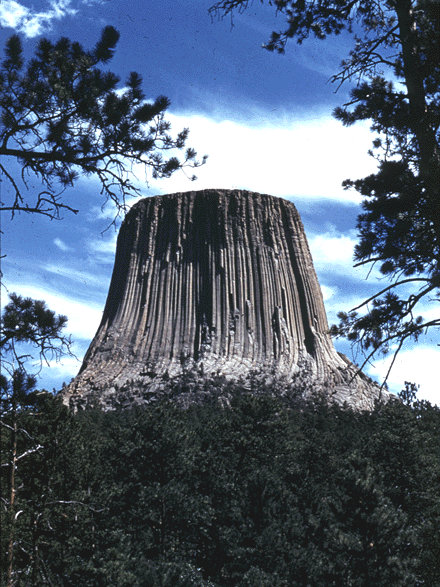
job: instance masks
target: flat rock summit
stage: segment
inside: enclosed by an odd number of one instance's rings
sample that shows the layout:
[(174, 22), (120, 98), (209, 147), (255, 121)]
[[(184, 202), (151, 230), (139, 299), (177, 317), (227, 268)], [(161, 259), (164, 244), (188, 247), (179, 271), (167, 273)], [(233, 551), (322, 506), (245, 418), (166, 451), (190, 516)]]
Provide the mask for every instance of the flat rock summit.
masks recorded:
[(101, 324), (89, 348), (78, 376), (62, 391), (65, 403), (76, 409), (89, 403), (99, 404), (105, 409), (145, 404), (170, 395), (184, 405), (216, 393), (225, 401), (222, 395), (234, 382), (244, 389), (255, 390), (258, 381), (283, 390), (302, 388), (304, 393), (320, 393), (339, 403), (345, 402), (357, 409), (372, 409), (375, 400), (388, 395), (356, 368), (347, 358), (336, 351), (331, 340), (322, 296), (301, 219), (293, 203), (280, 198), (241, 190), (218, 190), (212, 189), (145, 198), (137, 202), (128, 213), (120, 229), (112, 279)]

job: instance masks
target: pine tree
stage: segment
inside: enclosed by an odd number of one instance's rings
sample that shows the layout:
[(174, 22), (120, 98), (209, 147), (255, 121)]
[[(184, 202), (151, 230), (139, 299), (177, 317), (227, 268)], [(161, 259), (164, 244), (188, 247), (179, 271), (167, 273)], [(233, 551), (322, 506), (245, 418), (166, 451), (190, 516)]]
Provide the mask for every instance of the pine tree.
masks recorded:
[[(37, 349), (40, 363), (70, 352), (71, 340), (61, 334), (68, 320), (65, 316), (57, 315), (46, 306), (45, 302), (22, 297), (12, 293), (8, 304), (4, 308), (0, 323), (0, 348), (4, 373), (0, 374), (0, 421), (2, 440), (2, 487), (8, 487), (3, 506), (2, 553), (6, 553), (5, 567), (6, 571), (5, 586), (10, 587), (16, 583), (21, 572), (27, 573), (36, 586), (39, 569), (39, 563), (37, 530), (39, 525), (35, 517), (40, 518), (43, 497), (48, 491), (42, 490), (36, 495), (35, 489), (30, 491), (29, 484), (35, 485), (39, 476), (46, 474), (41, 462), (47, 463), (49, 457), (44, 445), (47, 439), (47, 429), (42, 434), (38, 430), (38, 422), (52, 410), (52, 396), (46, 392), (36, 392), (36, 377), (26, 372), (27, 363), (32, 357), (30, 353)], [(33, 494), (30, 500), (21, 495), (29, 491)], [(38, 458), (40, 465), (32, 469), (32, 463)], [(30, 527), (29, 532), (21, 532), (22, 525)], [(24, 564), (27, 570), (23, 569), (23, 558), (34, 563)], [(48, 478), (41, 483), (47, 490)], [(51, 429), (53, 422), (50, 417), (47, 428)]]
[(34, 358), (33, 354), (36, 349), (40, 363), (58, 360), (64, 355), (71, 354), (71, 339), (62, 333), (67, 323), (67, 317), (63, 315), (58, 315), (47, 307), (46, 303), (42, 300), (35, 300), (31, 298), (24, 298), (12, 292), (9, 296), (10, 301), (4, 308), (0, 322), (0, 348), (3, 366), (9, 372), (25, 370), (25, 363)]
[[(181, 160), (175, 155), (175, 151), (184, 150), (189, 130), (184, 128), (174, 139), (170, 133), (170, 124), (164, 117), (170, 103), (166, 97), (160, 96), (152, 103), (145, 99), (140, 75), (132, 71), (123, 89), (119, 87), (119, 77), (113, 73), (98, 68), (111, 60), (120, 35), (112, 26), (106, 26), (100, 39), (92, 50), (86, 50), (78, 43), (63, 37), (54, 44), (46, 38), (39, 42), (33, 59), (25, 63), (22, 44), (18, 35), (11, 36), (6, 44), (5, 56), (0, 69), (0, 103), (1, 115), (0, 138), (0, 170), (6, 181), (1, 209), (15, 214), (19, 212), (42, 214), (51, 218), (60, 217), (63, 211), (77, 212), (73, 202), (64, 199), (65, 188), (74, 185), (80, 176), (92, 176), (99, 180), (105, 201), (113, 201), (118, 212), (124, 209), (126, 196), (137, 196), (140, 192), (133, 172), (136, 167), (155, 178), (168, 178), (178, 169), (199, 167), (207, 157), (198, 162), (196, 151), (187, 147)], [(21, 177), (16, 177), (13, 170), (13, 161), (18, 161), (22, 168)], [(41, 184), (41, 189), (36, 191), (30, 178), (37, 179)]]

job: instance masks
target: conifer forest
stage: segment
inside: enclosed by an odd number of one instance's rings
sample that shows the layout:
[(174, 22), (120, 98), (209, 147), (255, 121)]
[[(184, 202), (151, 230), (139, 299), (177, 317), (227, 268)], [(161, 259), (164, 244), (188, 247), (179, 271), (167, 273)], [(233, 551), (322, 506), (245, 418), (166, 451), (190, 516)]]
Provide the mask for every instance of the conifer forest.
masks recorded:
[(6, 414), (2, 428), (2, 492), (8, 507), (2, 507), (2, 586), (33, 587), (164, 586), (234, 587), (425, 586), (440, 586), (440, 410), (424, 401), (414, 401), (413, 387), (408, 385), (402, 401), (378, 405), (372, 412), (357, 412), (320, 401), (241, 393), (236, 390), (230, 406), (194, 405), (185, 410), (170, 402), (128, 410), (103, 411), (93, 407), (73, 414), (62, 404), (59, 397), (43, 392), (30, 392)]

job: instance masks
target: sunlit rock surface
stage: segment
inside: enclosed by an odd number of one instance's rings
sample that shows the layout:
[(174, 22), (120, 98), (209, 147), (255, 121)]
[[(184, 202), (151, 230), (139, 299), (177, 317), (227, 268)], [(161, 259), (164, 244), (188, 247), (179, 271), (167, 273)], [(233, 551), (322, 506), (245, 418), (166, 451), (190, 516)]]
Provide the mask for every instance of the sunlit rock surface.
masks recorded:
[(294, 205), (285, 199), (239, 190), (201, 190), (142, 199), (130, 210), (120, 229), (113, 275), (102, 321), (77, 377), (64, 391), (64, 401), (75, 408), (91, 403), (100, 404), (106, 409), (147, 403), (171, 394), (184, 404), (231, 388), (230, 382), (239, 382), (241, 388), (255, 389), (256, 381), (271, 381), (274, 389), (302, 388), (303, 393), (321, 393), (340, 403), (346, 402), (359, 409), (370, 409), (381, 394), (379, 388), (336, 351), (329, 336), (324, 304), (301, 219)]

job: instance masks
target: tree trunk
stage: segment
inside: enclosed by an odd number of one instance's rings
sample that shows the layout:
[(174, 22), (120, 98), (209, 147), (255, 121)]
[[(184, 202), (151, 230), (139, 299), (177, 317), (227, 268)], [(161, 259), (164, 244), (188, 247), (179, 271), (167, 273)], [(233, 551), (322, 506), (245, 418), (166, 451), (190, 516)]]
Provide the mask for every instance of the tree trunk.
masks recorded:
[(420, 160), (419, 173), (420, 177), (424, 183), (428, 200), (432, 211), (432, 222), (436, 237), (437, 251), (437, 260), (440, 264), (440, 201), (438, 195), (440, 180), (440, 154), (435, 129), (430, 121), (430, 114), (427, 102), (417, 41), (417, 27), (411, 0), (396, 0), (395, 7), (399, 25), (399, 33), (402, 50), (403, 69), (410, 111), (412, 127), (419, 149), (419, 156)]
[(13, 411), (13, 427), (11, 441), (11, 469), (9, 481), (9, 496), (10, 524), (11, 522), (8, 548), (7, 565), (7, 587), (12, 587), (13, 583), (13, 555), (15, 531), (15, 495), (16, 491), (15, 484), (15, 474), (17, 458), (17, 418), (16, 409), (14, 406)]

